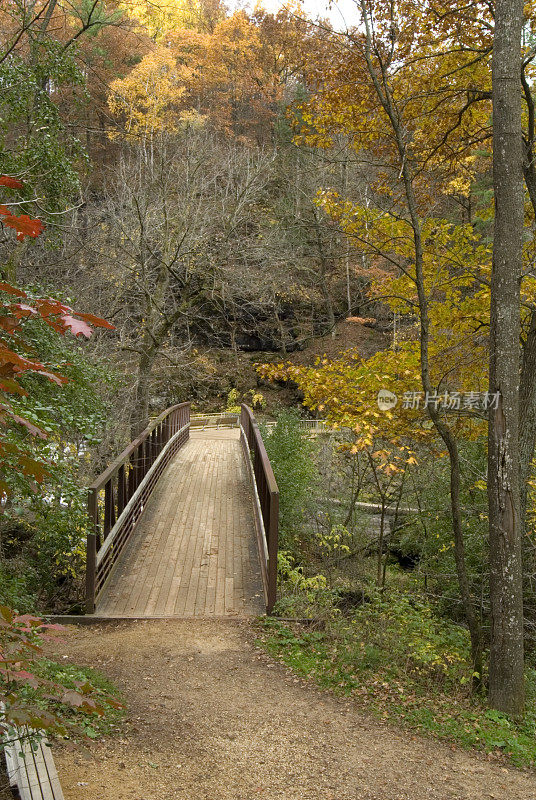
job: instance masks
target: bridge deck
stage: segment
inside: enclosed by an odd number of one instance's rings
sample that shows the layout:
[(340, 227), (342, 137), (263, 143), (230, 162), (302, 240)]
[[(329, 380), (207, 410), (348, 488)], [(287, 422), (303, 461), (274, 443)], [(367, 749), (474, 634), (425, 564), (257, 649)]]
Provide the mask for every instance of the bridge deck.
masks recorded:
[(265, 608), (255, 534), (251, 489), (243, 458), (237, 428), (201, 431), (192, 430), (190, 440), (179, 452), (153, 492), (143, 516), (114, 569), (99, 598), (95, 613), (100, 616), (123, 617), (174, 616), (178, 617), (255, 615), (264, 613)]

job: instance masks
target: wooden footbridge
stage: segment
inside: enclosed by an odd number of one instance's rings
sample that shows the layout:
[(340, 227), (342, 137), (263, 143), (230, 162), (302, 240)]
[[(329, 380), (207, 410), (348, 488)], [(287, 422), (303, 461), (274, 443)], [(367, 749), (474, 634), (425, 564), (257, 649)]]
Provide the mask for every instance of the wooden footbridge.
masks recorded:
[(243, 404), (240, 415), (220, 417), (216, 426), (208, 427), (206, 422), (194, 428), (188, 402), (166, 409), (102, 474), (89, 489), (89, 512), (92, 528), (87, 540), (87, 613), (94, 616), (120, 619), (162, 617), (193, 617), (255, 615), (272, 611), (276, 596), (279, 493), (253, 411)]
[[(111, 619), (256, 615), (272, 611), (276, 596), (279, 492), (252, 409), (242, 406), (240, 415), (205, 416), (193, 427), (188, 402), (168, 408), (120, 455), (90, 487), (88, 500), (91, 530), (87, 538), (87, 565), (86, 572), (87, 612), (94, 620), (102, 617)], [(13, 729), (11, 746), (4, 748), (10, 785), (17, 786), (21, 800), (63, 800), (63, 795), (50, 750), (43, 740), (34, 748), (24, 730)]]

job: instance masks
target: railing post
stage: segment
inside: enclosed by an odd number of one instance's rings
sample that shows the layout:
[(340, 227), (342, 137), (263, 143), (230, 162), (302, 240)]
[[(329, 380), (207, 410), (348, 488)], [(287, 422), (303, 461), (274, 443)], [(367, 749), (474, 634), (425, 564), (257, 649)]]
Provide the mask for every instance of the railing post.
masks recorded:
[(104, 525), (103, 533), (103, 537), (105, 540), (109, 532), (113, 527), (116, 521), (115, 504), (115, 495), (113, 482), (113, 478), (110, 478), (105, 485), (104, 489), (105, 493)]
[[(185, 409), (184, 420), (183, 425), (187, 425), (191, 420), (191, 403), (189, 402), (186, 407)], [(190, 429), (188, 428), (186, 432), (185, 439), (186, 442), (190, 437)]]
[(151, 433), (145, 439), (143, 445), (143, 467), (142, 480), (148, 472), (151, 464), (151, 449), (152, 451), (151, 442)]
[(155, 430), (153, 430), (147, 438), (149, 454), (148, 469), (151, 467), (154, 462), (155, 458)]
[(137, 446), (135, 453), (135, 477), (134, 484), (136, 490), (143, 478), (144, 472), (144, 444), (142, 443)]
[(125, 465), (124, 464), (119, 468), (117, 477), (118, 485), (117, 504), (117, 508), (118, 516), (121, 514), (127, 503), (127, 486)]
[(90, 489), (88, 493), (88, 513), (92, 530), (87, 534), (86, 557), (86, 613), (93, 614), (95, 609), (95, 597), (96, 567), (98, 524), (98, 497), (96, 489)]
[(136, 486), (136, 460), (134, 454), (132, 454), (129, 460), (128, 481), (128, 485), (127, 503), (134, 493)]

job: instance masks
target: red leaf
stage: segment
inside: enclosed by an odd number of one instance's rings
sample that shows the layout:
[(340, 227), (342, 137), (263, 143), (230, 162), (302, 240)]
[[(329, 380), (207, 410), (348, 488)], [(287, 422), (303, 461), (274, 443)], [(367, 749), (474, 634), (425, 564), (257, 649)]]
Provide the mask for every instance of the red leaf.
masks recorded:
[(83, 321), (77, 319), (70, 315), (65, 315), (61, 317), (61, 318), (67, 328), (69, 328), (75, 336), (82, 335), (86, 337), (86, 338), (90, 338), (92, 334), (92, 329)]
[(34, 300), (40, 314), (44, 318), (51, 316), (55, 316), (66, 313), (73, 310), (56, 300), (50, 298), (42, 299), (43, 298)]
[(28, 396), (28, 392), (24, 389), (12, 378), (8, 378), (0, 377), (0, 390), (12, 394), (17, 394), (21, 396)]
[(77, 707), (89, 711), (93, 711), (100, 715), (101, 715), (101, 710), (95, 701), (73, 690), (67, 690), (62, 697), (62, 702), (76, 708)]
[(62, 385), (68, 382), (68, 379), (63, 376), (44, 370), (39, 370), (39, 374), (44, 376), (58, 385)]
[(0, 178), (0, 185), (5, 186), (11, 188), (15, 188), (19, 189), (23, 188), (23, 183), (19, 180), (8, 176), (2, 175)]
[[(7, 409), (7, 412), (12, 419), (27, 428), (28, 431), (33, 435), (43, 439), (47, 438), (46, 434), (43, 430), (26, 419), (14, 413)], [(34, 471), (30, 472), (25, 471), (23, 466), (23, 471), (26, 475), (31, 474), (35, 474), (38, 481), (39, 479)], [(32, 465), (39, 463), (32, 460)]]
[(106, 328), (111, 330), (115, 330), (115, 326), (103, 319), (99, 317), (89, 313), (78, 313), (77, 311), (77, 316), (81, 319), (97, 327), (101, 327)]
[(3, 220), (3, 224), (17, 231), (17, 239), (21, 241), (27, 236), (35, 238), (41, 234), (44, 229), (43, 223), (38, 219), (32, 219), (27, 215), (23, 215), (19, 216), (11, 216), (7, 217)]
[[(44, 367), (41, 363), (24, 358), (15, 353), (0, 343), (0, 374), (6, 376), (14, 373), (28, 371), (37, 371), (44, 370)], [(1, 369), (1, 365), (10, 365), (11, 369), (7, 370), (8, 371)]]
[(10, 679), (19, 681), (25, 684), (29, 685), (34, 688), (38, 688), (40, 686), (40, 682), (35, 675), (25, 670), (20, 670), (12, 672), (10, 671), (9, 675)]
[(11, 212), (9, 208), (8, 207), (4, 205), (0, 205), (0, 214), (1, 214), (5, 216), (11, 216)]
[(4, 282), (0, 282), (0, 290), (8, 294), (23, 298), (27, 298), (27, 294), (22, 290), (9, 284)]
[(13, 313), (20, 317), (36, 316), (37, 312), (36, 309), (26, 304), (20, 303), (16, 303), (11, 305), (11, 309)]
[(53, 631), (58, 631), (63, 632), (67, 630), (65, 626), (55, 623), (44, 623), (43, 624), (41, 620), (40, 630)]
[(15, 330), (20, 326), (20, 322), (18, 318), (14, 317), (0, 316), (0, 328), (9, 333), (11, 333)]
[(43, 620), (39, 617), (29, 614), (22, 615), (16, 615), (14, 618), (14, 622), (19, 623), (24, 623), (26, 624), (31, 623), (35, 623), (39, 626), (43, 625)]
[(31, 477), (33, 476), (38, 483), (41, 483), (47, 473), (44, 465), (24, 455), (22, 455), (17, 459), (24, 475)]
[(59, 323), (55, 318), (50, 317), (44, 320), (47, 325), (55, 331), (61, 335), (65, 334), (67, 329), (64, 325)]

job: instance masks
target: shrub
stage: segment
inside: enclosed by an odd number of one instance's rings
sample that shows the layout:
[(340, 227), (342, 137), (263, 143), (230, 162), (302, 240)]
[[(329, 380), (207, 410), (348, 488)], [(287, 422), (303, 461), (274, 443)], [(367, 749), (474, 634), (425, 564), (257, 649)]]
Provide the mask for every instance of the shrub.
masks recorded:
[(47, 624), (36, 617), (29, 615), (19, 616), (6, 606), (0, 606), (0, 736), (10, 735), (15, 726), (27, 726), (37, 737), (42, 730), (64, 735), (69, 731), (81, 733), (88, 724), (92, 731), (96, 719), (105, 716), (107, 711), (121, 709), (121, 705), (109, 692), (111, 685), (94, 687), (82, 669), (64, 667), (42, 658), (42, 642), (54, 637), (61, 626)]
[(295, 556), (303, 552), (304, 528), (308, 507), (314, 496), (314, 489), (318, 479), (317, 469), (314, 462), (314, 445), (304, 434), (300, 428), (298, 411), (284, 409), (277, 417), (276, 425), (270, 431), (261, 427), (261, 431), (280, 492), (280, 545), (282, 549), (288, 550)]

